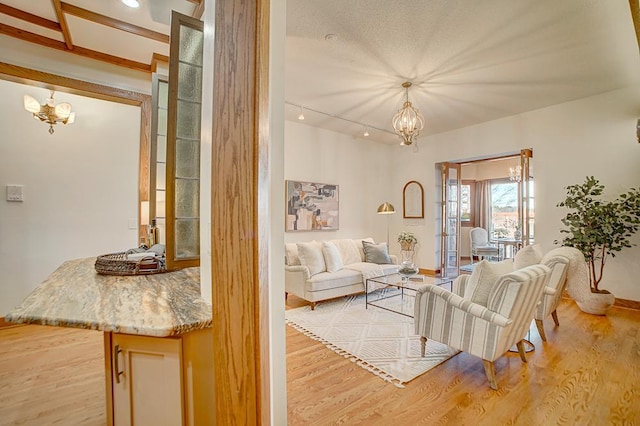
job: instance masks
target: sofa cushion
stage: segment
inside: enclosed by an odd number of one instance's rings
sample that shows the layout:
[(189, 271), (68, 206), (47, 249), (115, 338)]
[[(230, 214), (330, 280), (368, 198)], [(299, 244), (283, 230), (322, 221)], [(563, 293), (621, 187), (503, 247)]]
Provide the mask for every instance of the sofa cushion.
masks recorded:
[(286, 243), (285, 246), (285, 261), (286, 265), (293, 266), (301, 264), (298, 253), (297, 244), (295, 243)]
[(491, 262), (483, 260), (476, 264), (470, 277), (467, 282), (464, 294), (464, 298), (486, 307), (491, 290), (497, 282), (500, 277), (513, 271), (513, 262), (509, 259), (499, 262)]
[(322, 247), (321, 243), (314, 241), (306, 243), (296, 243), (301, 264), (307, 267), (311, 276), (326, 271), (326, 267), (322, 251)]
[[(362, 274), (357, 271), (349, 269), (342, 269), (334, 273), (326, 272), (322, 272), (315, 275), (308, 279), (305, 284), (306, 288), (305, 291), (318, 291), (342, 287), (349, 286), (355, 284), (362, 284)], [(362, 290), (364, 292), (364, 284)]]
[(342, 260), (343, 264), (345, 265), (353, 263), (362, 262), (362, 258), (359, 250), (355, 240), (351, 239), (337, 239), (330, 242), (334, 243), (340, 253)]
[(386, 243), (375, 244), (367, 241), (362, 241), (363, 248), (365, 257), (364, 261), (367, 262), (379, 264), (388, 264), (392, 263), (388, 252), (388, 248)]
[(332, 242), (322, 241), (322, 253), (324, 257), (327, 272), (335, 272), (341, 270), (344, 266), (339, 252), (336, 246)]
[(513, 262), (513, 269), (517, 270), (536, 264), (540, 263), (543, 256), (540, 244), (535, 244), (526, 246), (519, 250), (514, 257)]

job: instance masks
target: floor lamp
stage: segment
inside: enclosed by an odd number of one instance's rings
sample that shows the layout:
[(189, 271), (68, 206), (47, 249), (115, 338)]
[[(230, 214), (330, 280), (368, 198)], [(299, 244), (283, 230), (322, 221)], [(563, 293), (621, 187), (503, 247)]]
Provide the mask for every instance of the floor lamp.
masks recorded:
[[(389, 202), (385, 202), (379, 206), (377, 210), (378, 215), (379, 214), (388, 215), (395, 214), (395, 209), (392, 204), (389, 203)], [(390, 218), (391, 217), (387, 216), (387, 242), (388, 250), (390, 245), (389, 238), (389, 224)]]

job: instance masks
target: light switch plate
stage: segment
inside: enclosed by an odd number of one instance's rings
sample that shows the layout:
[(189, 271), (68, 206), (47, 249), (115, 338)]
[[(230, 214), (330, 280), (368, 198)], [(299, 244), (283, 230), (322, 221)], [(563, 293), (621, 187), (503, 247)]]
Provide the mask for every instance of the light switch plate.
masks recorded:
[(24, 202), (24, 185), (15, 185), (7, 184), (6, 187), (6, 200), (13, 202)]

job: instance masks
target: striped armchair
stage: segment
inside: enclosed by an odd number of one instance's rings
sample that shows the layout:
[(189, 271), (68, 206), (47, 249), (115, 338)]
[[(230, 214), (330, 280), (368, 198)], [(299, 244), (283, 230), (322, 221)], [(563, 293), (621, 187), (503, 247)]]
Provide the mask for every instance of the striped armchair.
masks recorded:
[(415, 333), (421, 336), (422, 355), (423, 357), (427, 339), (432, 339), (454, 348), (482, 358), (486, 375), (492, 389), (498, 390), (493, 362), (516, 344), (522, 361), (526, 362), (523, 339), (528, 330), (545, 286), (551, 274), (551, 270), (546, 265), (533, 265), (499, 277), (492, 285), (486, 307), (463, 297), (470, 275), (461, 275), (455, 280), (452, 292), (438, 286), (424, 285), (417, 291), (414, 310)]
[(548, 266), (551, 270), (551, 275), (548, 283), (545, 287), (541, 298), (541, 302), (536, 309), (535, 320), (538, 331), (543, 341), (547, 341), (544, 329), (543, 320), (551, 315), (557, 327), (559, 323), (556, 310), (561, 301), (567, 280), (567, 274), (569, 263), (569, 258), (560, 254), (560, 249), (554, 249), (544, 255), (540, 263)]

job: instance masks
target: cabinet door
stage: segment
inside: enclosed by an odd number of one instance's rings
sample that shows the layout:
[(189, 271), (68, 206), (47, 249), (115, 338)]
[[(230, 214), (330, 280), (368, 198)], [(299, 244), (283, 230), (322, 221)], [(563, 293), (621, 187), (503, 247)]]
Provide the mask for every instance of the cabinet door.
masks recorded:
[(183, 406), (181, 369), (182, 361), (181, 357), (182, 349), (181, 338), (158, 338), (118, 334), (113, 333), (111, 346), (113, 399), (113, 417), (115, 425), (183, 425)]

